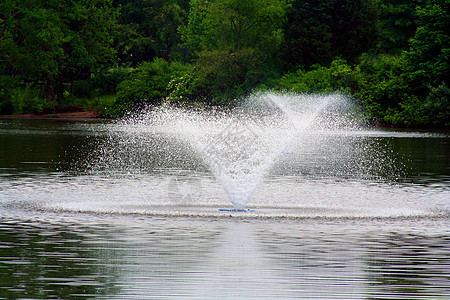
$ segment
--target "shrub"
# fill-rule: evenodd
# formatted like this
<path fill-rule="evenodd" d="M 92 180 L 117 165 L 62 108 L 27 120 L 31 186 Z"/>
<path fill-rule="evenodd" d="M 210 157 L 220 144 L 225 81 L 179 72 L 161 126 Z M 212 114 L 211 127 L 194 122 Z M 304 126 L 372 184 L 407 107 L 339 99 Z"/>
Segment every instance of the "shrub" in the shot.
<path fill-rule="evenodd" d="M 357 86 L 355 95 L 364 105 L 369 115 L 378 120 L 396 123 L 403 122 L 407 119 L 398 117 L 398 113 L 404 109 L 400 103 L 415 103 L 418 99 L 412 98 L 411 90 L 405 75 L 405 61 L 402 57 L 383 55 L 375 57 L 364 55 L 360 64 L 355 69 L 355 74 L 357 82 Z"/>
<path fill-rule="evenodd" d="M 169 81 L 167 88 L 168 95 L 165 99 L 165 101 L 173 103 L 186 102 L 193 102 L 197 100 L 196 93 L 198 82 L 197 78 L 190 71 L 180 76 L 176 77 Z"/>
<path fill-rule="evenodd" d="M 277 83 L 276 88 L 282 90 L 289 90 L 301 93 L 308 92 L 316 92 L 327 93 L 337 91 L 348 92 L 352 92 L 355 85 L 355 81 L 353 71 L 350 65 L 348 65 L 344 59 L 336 59 L 331 63 L 330 67 L 325 67 L 318 65 L 313 65 L 309 71 L 300 68 L 295 72 L 284 75 Z"/>
<path fill-rule="evenodd" d="M 45 97 L 41 86 L 33 83 L 23 83 L 24 79 L 20 76 L 14 76 L 2 75 L 0 78 L 0 114 L 17 114 L 39 112 L 50 106 Z"/>
<path fill-rule="evenodd" d="M 100 72 L 93 75 L 91 79 L 93 88 L 97 90 L 100 95 L 111 95 L 116 93 L 117 86 L 123 81 L 128 79 L 132 70 L 128 68 L 115 68 L 104 72 Z"/>
<path fill-rule="evenodd" d="M 425 117 L 426 115 L 426 125 L 439 126 L 450 126 L 450 89 L 444 82 L 442 84 L 436 87 L 431 87 L 423 105 L 420 110 L 421 114 Z"/>
<path fill-rule="evenodd" d="M 358 83 L 358 90 L 355 94 L 364 104 L 369 114 L 376 119 L 397 126 L 449 126 L 450 122 L 449 118 L 450 114 L 450 89 L 443 83 L 436 87 L 428 87 L 429 92 L 427 96 L 414 93 L 417 89 L 413 82 L 409 80 L 408 66 L 407 60 L 402 56 L 395 56 L 381 55 L 376 57 L 363 56 L 362 61 L 356 68 Z"/>
<path fill-rule="evenodd" d="M 45 98 L 40 95 L 39 89 L 30 84 L 22 88 L 18 87 L 13 90 L 11 95 L 10 100 L 12 107 L 12 113 L 15 114 L 27 113 L 40 112 L 46 108 L 50 106 Z"/>
<path fill-rule="evenodd" d="M 91 79 L 87 79 L 85 80 L 79 80 L 74 82 L 73 87 L 73 93 L 72 95 L 77 98 L 92 98 L 96 96 L 96 91 L 94 87 L 93 83 Z"/>
<path fill-rule="evenodd" d="M 190 73 L 193 68 L 191 65 L 184 65 L 179 62 L 174 62 L 170 63 L 162 59 L 157 58 L 151 62 L 144 62 L 137 67 L 130 75 L 129 79 L 123 81 L 117 86 L 118 96 L 116 103 L 119 110 L 124 110 L 129 109 L 135 106 L 146 105 L 160 105 L 169 96 L 170 92 L 169 88 L 171 81 L 177 78 L 185 76 Z"/>
<path fill-rule="evenodd" d="M 19 84 L 19 79 L 13 76 L 0 75 L 0 114 L 11 114 L 14 112 L 14 108 L 11 100 L 11 96 L 13 92 L 13 90 L 17 88 Z"/>
<path fill-rule="evenodd" d="M 72 95 L 77 98 L 86 98 L 91 99 L 98 96 L 105 95 L 111 95 L 117 93 L 117 86 L 123 81 L 129 78 L 131 70 L 127 68 L 117 68 L 93 74 L 89 79 L 75 81 L 73 87 L 73 91 Z"/>

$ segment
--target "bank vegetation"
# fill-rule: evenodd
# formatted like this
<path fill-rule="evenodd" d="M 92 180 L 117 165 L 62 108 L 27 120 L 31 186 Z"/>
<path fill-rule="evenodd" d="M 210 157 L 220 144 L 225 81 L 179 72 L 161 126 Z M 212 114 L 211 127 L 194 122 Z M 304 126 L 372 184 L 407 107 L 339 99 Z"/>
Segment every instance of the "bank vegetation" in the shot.
<path fill-rule="evenodd" d="M 171 0 L 3 0 L 0 4 L 0 114 L 43 113 L 69 107 L 100 110 L 103 116 L 117 117 L 141 105 L 159 105 L 167 103 L 233 106 L 244 97 L 256 91 L 269 90 L 305 93 L 343 92 L 360 104 L 375 123 L 388 126 L 450 128 L 449 42 L 450 17 L 449 0 Z"/>

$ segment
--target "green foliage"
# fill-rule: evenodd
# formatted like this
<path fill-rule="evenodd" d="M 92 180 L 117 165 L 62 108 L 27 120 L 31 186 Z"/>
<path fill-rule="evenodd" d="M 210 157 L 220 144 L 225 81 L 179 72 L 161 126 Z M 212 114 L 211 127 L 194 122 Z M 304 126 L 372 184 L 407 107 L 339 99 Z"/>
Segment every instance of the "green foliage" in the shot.
<path fill-rule="evenodd" d="M 208 12 L 207 7 L 207 2 L 199 0 L 190 0 L 190 8 L 188 16 L 188 21 L 187 25 L 179 27 L 179 30 L 182 36 L 182 40 L 187 48 L 193 53 L 197 53 L 201 51 L 203 47 L 206 31 L 207 33 L 207 25 L 205 21 L 205 17 Z"/>
<path fill-rule="evenodd" d="M 418 113 L 418 109 L 422 106 L 422 101 L 416 96 L 412 95 L 405 98 L 404 101 L 398 103 L 397 107 L 389 107 L 382 112 L 381 117 L 376 118 L 379 122 L 391 125 L 398 126 L 412 126 L 416 125 L 421 124 L 423 125 L 423 121 Z"/>
<path fill-rule="evenodd" d="M 194 73 L 189 70 L 180 76 L 173 77 L 169 82 L 167 88 L 168 95 L 165 99 L 166 102 L 177 103 L 195 102 L 199 102 L 199 99 L 197 91 L 198 86 L 198 79 L 194 75 Z"/>
<path fill-rule="evenodd" d="M 14 76 L 0 75 L 0 114 L 12 114 L 13 112 L 13 108 L 12 104 L 10 100 L 12 96 L 14 89 L 16 89 L 19 85 L 22 80 L 23 79 L 18 76 Z"/>
<path fill-rule="evenodd" d="M 233 104 L 237 98 L 244 96 L 257 86 L 275 74 L 278 67 L 277 57 L 282 39 L 282 25 L 285 20 L 285 15 L 289 6 L 286 0 L 219 0 L 210 2 L 197 0 L 191 0 L 188 20 L 188 24 L 180 29 L 186 46 L 196 60 L 197 69 L 194 75 L 193 81 L 195 88 L 194 95 L 201 101 L 206 101 L 216 104 Z"/>
<path fill-rule="evenodd" d="M 138 105 L 159 105 L 164 102 L 200 102 L 216 105 L 233 105 L 242 97 L 263 86 L 306 93 L 317 92 L 324 93 L 337 91 L 351 94 L 376 122 L 398 126 L 450 126 L 449 115 L 450 2 L 446 0 L 204 0 L 71 0 L 64 1 L 3 0 L 0 4 L 0 113 L 17 113 L 38 111 L 57 104 L 76 105 L 103 110 L 106 115 L 117 115 Z M 136 69 L 117 68 L 116 61 L 127 67 Z M 290 71 L 280 77 L 282 69 Z"/>
<path fill-rule="evenodd" d="M 447 0 L 427 0 L 422 6 L 418 6 L 416 10 L 418 18 L 417 22 L 418 26 L 414 36 L 410 41 L 410 50 L 404 54 L 409 62 L 408 75 L 417 93 L 425 97 L 429 85 L 436 86 L 443 82 L 447 82 L 450 77 L 450 67 L 449 63 L 450 59 L 450 37 L 449 33 L 450 23 L 450 2 Z"/>
<path fill-rule="evenodd" d="M 285 0 L 218 0 L 209 2 L 200 0 L 191 0 L 191 5 L 187 27 L 180 28 L 184 39 L 188 48 L 193 52 L 198 54 L 204 51 L 213 51 L 220 50 L 234 52 L 250 48 L 259 49 L 271 54 L 278 49 L 282 38 L 280 29 L 285 19 L 286 10 L 290 7 Z"/>
<path fill-rule="evenodd" d="M 413 95 L 409 97 L 398 105 L 401 107 L 398 109 L 389 109 L 386 113 L 384 120 L 390 123 L 398 126 L 433 127 L 450 127 L 450 89 L 444 84 L 442 84 L 437 87 L 430 87 L 430 90 L 425 100 Z"/>
<path fill-rule="evenodd" d="M 354 86 L 353 95 L 363 104 L 369 116 L 380 122 L 397 126 L 449 126 L 450 122 L 449 118 L 450 114 L 450 90 L 446 84 L 442 83 L 436 87 L 429 86 L 427 96 L 424 97 L 415 93 L 415 87 L 411 85 L 407 71 L 409 67 L 407 59 L 403 56 L 382 55 L 374 56 L 364 55 L 362 59 L 361 63 L 355 67 L 353 72 L 346 73 L 351 77 L 354 82 Z"/>
<path fill-rule="evenodd" d="M 111 117 L 115 109 L 115 103 L 117 96 L 115 95 L 103 95 L 95 96 L 91 98 L 79 98 L 72 95 L 66 91 L 65 99 L 62 102 L 63 107 L 68 106 L 82 107 L 86 110 L 98 110 L 100 115 L 107 117 Z"/>
<path fill-rule="evenodd" d="M 443 0 L 429 0 L 418 2 L 422 5 L 417 6 L 415 13 L 417 17 L 417 28 L 415 34 L 409 41 L 410 48 L 399 57 L 386 62 L 382 55 L 377 58 L 377 62 L 368 64 L 375 72 L 371 72 L 361 64 L 361 79 L 359 96 L 364 99 L 366 105 L 376 118 L 398 126 L 449 126 L 449 97 L 448 80 L 449 76 L 450 40 L 449 36 L 450 20 L 449 14 L 450 2 Z M 380 75 L 373 76 L 376 73 Z"/>
<path fill-rule="evenodd" d="M 185 76 L 191 72 L 193 68 L 191 65 L 183 65 L 178 62 L 174 62 L 170 63 L 162 59 L 155 58 L 153 62 L 144 62 L 130 74 L 130 78 L 120 83 L 117 88 L 118 90 L 118 96 L 117 103 L 119 107 L 119 110 L 128 109 L 141 105 L 157 105 L 162 103 L 170 93 L 169 86 L 172 87 L 171 82 L 173 80 Z"/>
<path fill-rule="evenodd" d="M 8 112 L 11 114 L 28 113 L 38 112 L 49 106 L 45 99 L 33 85 L 27 85 L 23 88 L 16 88 L 12 90 L 12 94 L 10 98 L 5 103 L 10 103 L 12 110 Z"/>
<path fill-rule="evenodd" d="M 65 105 L 73 105 L 72 101 L 76 99 L 84 99 L 88 102 L 97 97 L 107 95 L 112 95 L 117 93 L 117 86 L 123 81 L 129 78 L 131 70 L 127 68 L 115 68 L 106 71 L 94 73 L 87 79 L 74 81 L 72 86 L 66 85 L 65 90 L 62 95 L 63 96 L 60 100 L 60 104 Z"/>
<path fill-rule="evenodd" d="M 283 45 L 283 61 L 288 69 L 304 66 L 308 67 L 314 64 L 328 65 L 336 57 L 341 57 L 349 61 L 354 61 L 361 53 L 370 49 L 376 43 L 376 25 L 378 12 L 375 0 L 294 0 L 292 4 L 284 30 L 285 38 Z"/>
<path fill-rule="evenodd" d="M 47 74 L 58 74 L 58 65 L 57 61 L 64 59 L 64 52 L 62 48 L 64 34 L 61 27 L 61 20 L 51 11 L 33 1 L 14 1 L 8 0 L 1 3 L 0 9 L 2 22 L 2 35 L 0 41 L 0 58 L 3 62 L 3 66 L 10 66 L 18 72 L 24 73 L 27 77 L 35 79 L 46 79 Z"/>
<path fill-rule="evenodd" d="M 450 88 L 444 83 L 443 83 L 436 87 L 431 87 L 423 105 L 419 109 L 421 115 L 425 116 L 424 124 L 432 126 L 450 126 Z"/>
<path fill-rule="evenodd" d="M 115 51 L 111 46 L 112 42 L 110 34 L 114 29 L 118 11 L 112 7 L 112 0 L 95 0 L 43 1 L 23 0 L 19 1 L 5 0 L 0 3 L 0 16 L 2 29 L 0 39 L 0 66 L 13 68 L 14 72 L 21 73 L 29 80 L 35 82 L 45 82 L 46 93 L 49 100 L 53 101 L 59 91 L 55 90 L 64 82 L 74 81 L 82 70 L 100 68 L 104 67 L 114 59 Z"/>
<path fill-rule="evenodd" d="M 294 72 L 287 73 L 276 82 L 275 88 L 282 90 L 289 90 L 302 93 L 308 93 L 313 92 L 326 93 L 338 91 L 350 94 L 362 104 L 368 115 L 378 122 L 398 126 L 450 126 L 450 104 L 450 90 L 447 85 L 443 83 L 436 87 L 429 87 L 427 98 L 414 94 L 414 89 L 410 84 L 407 74 L 408 63 L 404 56 L 382 55 L 375 56 L 363 55 L 360 64 L 353 67 L 344 60 L 340 59 L 334 60 L 328 68 L 318 65 L 312 66 L 308 72 L 301 68 Z"/>
<path fill-rule="evenodd" d="M 400 54 L 402 50 L 407 50 L 409 46 L 409 40 L 414 34 L 417 28 L 416 21 L 416 16 L 415 9 L 420 0 L 380 0 L 380 16 L 378 22 L 378 32 L 379 38 L 377 46 L 377 50 L 383 53 Z"/>
<path fill-rule="evenodd" d="M 238 99 L 251 92 L 251 90 L 264 81 L 268 73 L 267 67 L 264 63 L 265 59 L 264 55 L 250 48 L 246 49 L 241 49 L 240 51 L 231 53 L 227 51 L 206 51 L 200 54 L 198 67 L 194 75 L 196 79 L 196 96 L 203 101 L 207 101 L 214 104 L 233 104 Z"/>
<path fill-rule="evenodd" d="M 357 91 L 354 95 L 362 101 L 370 115 L 378 120 L 391 121 L 383 118 L 388 115 L 400 108 L 399 103 L 408 98 L 411 93 L 411 90 L 405 77 L 406 61 L 401 57 L 386 55 L 375 56 L 364 55 L 361 62 L 355 69 L 355 75 L 357 79 Z"/>
<path fill-rule="evenodd" d="M 95 88 L 91 79 L 88 79 L 84 80 L 79 80 L 74 82 L 70 92 L 69 90 L 70 96 L 72 96 L 78 98 L 86 98 L 86 99 L 95 97 L 98 94 Z M 63 97 L 67 99 L 67 96 Z"/>
<path fill-rule="evenodd" d="M 126 65 L 136 66 L 143 61 L 150 61 L 155 57 L 163 58 L 167 60 L 181 57 L 181 50 L 180 45 L 181 37 L 178 31 L 178 27 L 183 25 L 187 16 L 186 10 L 188 1 L 166 0 L 117 0 L 115 5 L 121 7 L 121 14 L 119 20 L 119 29 L 115 34 L 115 41 L 119 51 L 119 57 L 122 63 Z"/>
<path fill-rule="evenodd" d="M 354 75 L 351 67 L 344 59 L 336 59 L 331 63 L 330 67 L 323 67 L 319 65 L 312 66 L 312 70 L 306 71 L 300 68 L 296 71 L 285 74 L 279 81 L 276 86 L 277 89 L 286 90 L 290 90 L 301 93 L 310 92 L 316 92 L 327 93 L 337 91 L 345 92 L 347 93 L 352 92 L 354 84 Z"/>
<path fill-rule="evenodd" d="M 43 92 L 39 87 L 31 83 L 27 84 L 23 83 L 23 79 L 20 75 L 15 77 L 2 75 L 0 78 L 0 114 L 8 114 L 31 113 L 41 111 L 49 106 L 45 99 Z"/>
<path fill-rule="evenodd" d="M 95 73 L 91 78 L 93 90 L 94 89 L 97 91 L 99 95 L 109 95 L 117 93 L 117 87 L 120 83 L 129 78 L 132 69 L 124 68 L 115 68 L 106 71 L 100 72 Z"/>

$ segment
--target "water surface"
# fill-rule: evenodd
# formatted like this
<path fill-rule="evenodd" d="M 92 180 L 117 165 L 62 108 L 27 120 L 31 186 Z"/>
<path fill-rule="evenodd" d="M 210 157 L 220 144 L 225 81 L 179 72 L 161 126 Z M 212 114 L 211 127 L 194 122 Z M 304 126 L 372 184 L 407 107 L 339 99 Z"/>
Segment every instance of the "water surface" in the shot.
<path fill-rule="evenodd" d="M 285 152 L 256 190 L 248 206 L 256 211 L 245 213 L 220 212 L 217 208 L 230 207 L 227 196 L 206 165 L 185 145 L 156 132 L 127 133 L 108 122 L 91 123 L 26 120 L 0 120 L 0 298 L 123 299 L 263 299 L 283 298 L 320 299 L 446 299 L 450 298 L 449 273 L 450 145 L 447 133 L 430 133 L 366 130 L 354 132 L 344 131 L 304 136 L 302 147 Z M 122 161 L 111 162 L 111 157 L 121 157 Z"/>

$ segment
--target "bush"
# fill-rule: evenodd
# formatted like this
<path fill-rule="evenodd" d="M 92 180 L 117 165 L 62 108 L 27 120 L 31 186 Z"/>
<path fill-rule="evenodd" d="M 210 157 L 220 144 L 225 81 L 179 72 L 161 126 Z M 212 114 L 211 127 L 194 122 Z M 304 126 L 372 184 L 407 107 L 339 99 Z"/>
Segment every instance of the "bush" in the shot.
<path fill-rule="evenodd" d="M 91 79 L 93 88 L 98 91 L 99 95 L 111 95 L 116 93 L 117 86 L 122 82 L 128 79 L 132 70 L 128 68 L 115 68 L 104 72 L 100 72 L 93 75 Z"/>
<path fill-rule="evenodd" d="M 399 103 L 400 109 L 395 110 L 393 109 L 388 110 L 384 119 L 390 123 L 398 125 L 415 126 L 438 127 L 450 127 L 450 90 L 444 83 L 436 87 L 430 87 L 428 96 L 424 99 L 414 95 L 411 96 L 404 101 Z"/>
<path fill-rule="evenodd" d="M 407 103 L 416 103 L 417 99 L 411 97 L 411 90 L 405 75 L 406 62 L 402 57 L 383 55 L 375 57 L 364 55 L 360 64 L 355 69 L 355 74 L 357 82 L 357 86 L 355 95 L 364 105 L 369 115 L 378 120 L 383 121 L 396 123 L 398 122 L 403 123 L 407 118 L 402 118 L 398 117 L 398 113 L 404 109 L 401 104 L 402 102 Z"/>
<path fill-rule="evenodd" d="M 116 103 L 119 111 L 126 110 L 136 106 L 145 105 L 158 105 L 165 101 L 171 92 L 170 88 L 174 89 L 172 80 L 183 77 L 191 73 L 194 68 L 190 65 L 184 65 L 179 62 L 174 62 L 170 63 L 162 59 L 156 59 L 151 62 L 145 62 L 139 65 L 130 75 L 129 79 L 125 80 L 117 86 L 118 96 Z"/>
<path fill-rule="evenodd" d="M 390 124 L 398 126 L 422 126 L 425 122 L 423 116 L 419 113 L 423 103 L 420 98 L 414 95 L 411 95 L 398 104 L 398 107 L 390 107 L 383 111 L 381 120 Z"/>
<path fill-rule="evenodd" d="M 355 95 L 365 106 L 369 114 L 377 120 L 397 126 L 419 127 L 420 126 L 449 126 L 450 122 L 449 118 L 450 114 L 450 90 L 444 83 L 436 87 L 429 87 L 429 92 L 427 96 L 414 93 L 417 89 L 413 82 L 409 80 L 409 73 L 407 72 L 408 64 L 404 56 L 395 56 L 382 55 L 375 57 L 363 56 L 362 61 L 355 69 L 358 82 L 357 91 Z"/>
<path fill-rule="evenodd" d="M 12 114 L 30 113 L 39 112 L 43 111 L 45 108 L 49 107 L 47 100 L 42 96 L 38 88 L 34 87 L 34 86 L 30 84 L 25 86 L 25 88 L 21 88 L 19 87 L 14 89 L 9 100 L 11 104 L 12 108 Z"/>
<path fill-rule="evenodd" d="M 0 75 L 0 114 L 11 114 L 15 111 L 14 110 L 13 104 L 11 100 L 11 96 L 13 92 L 19 85 L 19 79 L 13 76 Z"/>
<path fill-rule="evenodd" d="M 115 68 L 107 71 L 95 73 L 88 79 L 75 81 L 74 83 L 72 96 L 79 98 L 86 98 L 91 99 L 98 96 L 105 95 L 111 95 L 117 93 L 117 86 L 123 81 L 129 78 L 131 70 L 127 68 Z"/>
<path fill-rule="evenodd" d="M 72 96 L 73 96 L 77 98 L 91 98 L 95 97 L 97 93 L 94 87 L 93 83 L 91 79 L 86 79 L 88 80 L 79 80 L 74 82 L 73 87 L 73 92 Z"/>
<path fill-rule="evenodd" d="M 41 87 L 31 83 L 27 84 L 23 83 L 23 79 L 19 76 L 12 76 L 2 75 L 0 78 L 0 114 L 17 114 L 37 112 L 41 111 L 49 106 L 43 94 Z"/>
<path fill-rule="evenodd" d="M 165 101 L 173 103 L 187 102 L 191 102 L 198 101 L 196 94 L 198 82 L 198 78 L 194 76 L 193 72 L 187 72 L 181 76 L 175 77 L 169 81 L 167 88 L 168 95 L 165 99 Z"/>
<path fill-rule="evenodd" d="M 450 127 L 450 88 L 444 83 L 443 83 L 437 87 L 431 87 L 423 105 L 420 110 L 421 114 L 425 117 L 426 125 L 439 126 L 443 126 Z"/>
<path fill-rule="evenodd" d="M 325 67 L 318 65 L 311 66 L 311 70 L 307 71 L 300 69 L 293 73 L 288 73 L 281 78 L 276 84 L 276 88 L 282 90 L 288 90 L 301 93 L 317 92 L 326 93 L 338 91 L 345 92 L 350 92 L 354 91 L 355 81 L 354 75 L 351 66 L 347 64 L 345 60 L 341 59 L 336 59 L 331 63 L 330 67 Z"/>

